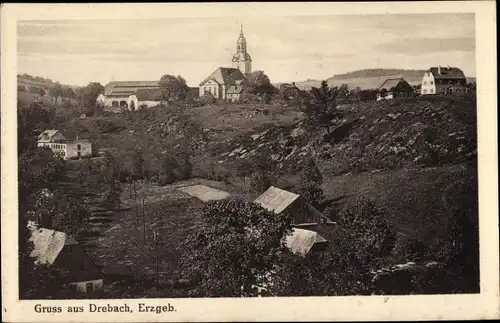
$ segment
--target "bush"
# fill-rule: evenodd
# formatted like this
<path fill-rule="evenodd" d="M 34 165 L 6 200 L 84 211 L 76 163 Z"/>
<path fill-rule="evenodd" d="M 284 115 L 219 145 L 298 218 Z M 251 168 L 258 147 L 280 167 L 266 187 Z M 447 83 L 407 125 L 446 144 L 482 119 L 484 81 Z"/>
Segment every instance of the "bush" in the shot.
<path fill-rule="evenodd" d="M 164 186 L 173 183 L 175 179 L 172 175 L 165 174 L 161 174 L 158 179 L 158 182 L 160 186 Z"/>

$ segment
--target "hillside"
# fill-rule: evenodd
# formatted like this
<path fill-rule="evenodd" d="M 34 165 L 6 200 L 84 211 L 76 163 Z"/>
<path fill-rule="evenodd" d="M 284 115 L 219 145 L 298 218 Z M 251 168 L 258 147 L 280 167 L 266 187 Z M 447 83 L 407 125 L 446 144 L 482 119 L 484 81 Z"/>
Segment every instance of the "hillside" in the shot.
<path fill-rule="evenodd" d="M 387 78 L 403 78 L 412 85 L 420 84 L 425 70 L 388 69 L 364 69 L 343 74 L 335 75 L 327 79 L 328 84 L 331 86 L 339 86 L 346 83 L 350 89 L 357 87 L 364 89 L 369 89 L 378 88 Z M 322 80 L 307 80 L 300 82 L 296 82 L 296 86 L 301 89 L 306 90 L 310 89 L 312 87 L 319 87 Z M 475 82 L 475 77 L 467 77 L 467 82 Z"/>

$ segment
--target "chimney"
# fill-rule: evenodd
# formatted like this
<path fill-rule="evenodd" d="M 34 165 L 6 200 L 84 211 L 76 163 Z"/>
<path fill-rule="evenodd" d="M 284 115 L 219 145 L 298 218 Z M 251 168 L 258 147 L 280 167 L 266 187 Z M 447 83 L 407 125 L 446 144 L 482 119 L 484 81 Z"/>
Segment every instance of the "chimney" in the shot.
<path fill-rule="evenodd" d="M 441 74 L 441 65 L 438 65 L 438 74 Z"/>

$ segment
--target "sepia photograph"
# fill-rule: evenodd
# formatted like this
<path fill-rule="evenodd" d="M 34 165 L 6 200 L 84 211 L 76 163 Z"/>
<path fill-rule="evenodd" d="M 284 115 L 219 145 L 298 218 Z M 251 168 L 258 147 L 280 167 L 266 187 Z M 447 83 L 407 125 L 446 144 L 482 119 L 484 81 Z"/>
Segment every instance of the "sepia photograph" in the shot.
<path fill-rule="evenodd" d="M 8 139 L 16 143 L 17 189 L 8 187 L 18 198 L 8 219 L 16 218 L 17 278 L 10 277 L 20 301 L 36 300 L 32 312 L 53 315 L 60 313 L 177 312 L 176 299 L 341 296 L 480 295 L 481 270 L 478 154 L 479 102 L 481 60 L 477 54 L 478 17 L 474 11 L 450 12 L 329 13 L 254 15 L 248 14 L 164 17 L 75 17 L 15 19 L 15 85 L 14 106 L 2 105 L 2 137 L 4 133 L 4 110 L 9 108 L 18 122 Z M 43 305 L 48 300 L 95 300 L 83 306 Z M 169 299 L 151 307 L 147 302 L 119 304 L 98 301 L 136 299 Z M 498 208 L 488 215 L 498 222 Z M 4 175 L 4 143 L 2 139 L 2 170 Z M 489 112 L 496 114 L 496 101 Z M 2 90 L 5 69 L 2 61 Z M 183 4 L 187 11 L 195 4 Z"/>

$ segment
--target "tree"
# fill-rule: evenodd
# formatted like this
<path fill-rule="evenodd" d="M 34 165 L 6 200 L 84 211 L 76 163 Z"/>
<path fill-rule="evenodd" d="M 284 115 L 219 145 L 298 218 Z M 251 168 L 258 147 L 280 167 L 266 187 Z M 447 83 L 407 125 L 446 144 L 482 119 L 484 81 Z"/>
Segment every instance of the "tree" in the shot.
<path fill-rule="evenodd" d="M 323 179 L 320 171 L 315 162 L 313 158 L 309 158 L 305 163 L 300 174 L 300 182 L 299 191 L 303 198 L 317 208 L 323 200 L 324 196 L 323 191 L 321 187 L 323 183 Z"/>
<path fill-rule="evenodd" d="M 305 113 L 309 126 L 313 128 L 318 127 L 323 127 L 329 134 L 332 120 L 339 121 L 343 116 L 342 112 L 336 108 L 336 96 L 338 92 L 338 89 L 330 90 L 326 81 L 322 81 L 320 88 L 313 87 L 310 92 L 309 96 L 304 98 L 302 111 Z"/>
<path fill-rule="evenodd" d="M 162 76 L 159 82 L 159 86 L 162 93 L 163 99 L 167 101 L 172 100 L 181 100 L 185 98 L 187 94 L 189 89 L 187 85 L 185 80 L 180 76 L 174 77 L 176 76 L 166 74 Z"/>
<path fill-rule="evenodd" d="M 63 89 L 62 85 L 58 82 L 54 83 L 49 89 L 49 94 L 53 99 L 54 102 L 57 102 L 58 98 L 63 96 Z"/>
<path fill-rule="evenodd" d="M 87 116 L 91 116 L 95 113 L 96 103 L 97 98 L 100 94 L 104 92 L 104 87 L 99 83 L 95 82 L 91 82 L 86 86 L 82 88 L 78 89 L 78 94 L 74 94 L 79 98 L 83 111 Z"/>
<path fill-rule="evenodd" d="M 250 183 L 253 190 L 259 193 L 263 193 L 267 189 L 276 182 L 279 175 L 279 173 L 276 162 L 267 154 L 262 153 L 255 156 L 250 162 L 250 173 L 251 181 Z"/>
<path fill-rule="evenodd" d="M 74 99 L 76 96 L 75 92 L 71 87 L 67 86 L 63 86 L 62 93 L 64 98 L 70 99 Z"/>
<path fill-rule="evenodd" d="M 189 278 L 199 282 L 194 292 L 195 296 L 213 297 L 257 296 L 256 287 L 266 282 L 265 277 L 275 266 L 281 254 L 288 252 L 285 246 L 283 237 L 289 232 L 291 220 L 287 215 L 277 215 L 251 202 L 232 198 L 226 200 L 210 202 L 202 208 L 202 225 L 184 241 L 185 255 L 182 259 L 183 267 Z"/>
<path fill-rule="evenodd" d="M 253 71 L 247 78 L 247 82 L 245 88 L 245 92 L 256 95 L 260 97 L 266 96 L 269 97 L 279 91 L 272 85 L 268 76 L 262 71 Z"/>
<path fill-rule="evenodd" d="M 341 252 L 332 248 L 331 252 L 310 252 L 305 257 L 301 257 L 294 255 L 284 255 L 285 259 L 280 262 L 273 274 L 272 284 L 267 289 L 268 293 L 273 296 L 338 296 L 369 295 L 371 286 L 370 277 L 366 271 L 361 268 L 353 258 L 351 254 Z"/>
<path fill-rule="evenodd" d="M 396 235 L 392 228 L 386 220 L 384 212 L 371 201 L 361 196 L 354 204 L 343 211 L 340 216 L 338 223 L 341 229 L 337 233 L 342 242 L 348 244 L 345 246 L 359 261 L 359 263 L 365 266 L 378 265 L 382 262 L 384 262 L 386 257 L 390 255 L 395 245 Z"/>
<path fill-rule="evenodd" d="M 144 177 L 144 163 L 145 163 L 142 150 L 136 149 L 134 152 L 132 160 L 132 170 L 131 174 L 132 178 L 136 178 L 143 179 Z"/>

